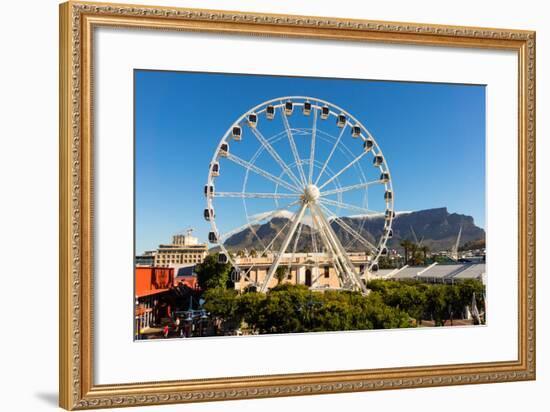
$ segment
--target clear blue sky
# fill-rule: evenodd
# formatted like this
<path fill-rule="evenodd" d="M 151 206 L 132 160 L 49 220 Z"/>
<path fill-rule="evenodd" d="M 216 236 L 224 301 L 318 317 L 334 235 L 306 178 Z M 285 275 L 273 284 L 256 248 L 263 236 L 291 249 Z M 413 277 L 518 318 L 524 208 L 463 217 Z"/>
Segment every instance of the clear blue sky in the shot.
<path fill-rule="evenodd" d="M 135 162 L 136 252 L 153 249 L 160 243 L 169 243 L 172 234 L 191 226 L 201 240 L 205 241 L 210 225 L 201 217 L 205 204 L 203 190 L 212 156 L 224 133 L 239 116 L 263 101 L 282 96 L 295 95 L 313 96 L 334 103 L 351 113 L 369 129 L 381 147 L 391 170 L 397 211 L 410 211 L 446 206 L 450 212 L 472 215 L 477 226 L 485 227 L 485 87 L 478 85 L 460 85 L 402 82 L 216 74 L 136 70 L 135 75 Z M 231 213 L 243 213 L 235 208 Z"/>

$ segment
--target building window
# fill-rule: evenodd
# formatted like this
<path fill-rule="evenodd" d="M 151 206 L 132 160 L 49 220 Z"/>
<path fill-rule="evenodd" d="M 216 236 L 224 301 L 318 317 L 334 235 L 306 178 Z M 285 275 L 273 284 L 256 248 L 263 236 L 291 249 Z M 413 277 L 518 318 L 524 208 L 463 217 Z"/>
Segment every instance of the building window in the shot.
<path fill-rule="evenodd" d="M 325 278 L 329 278 L 330 276 L 330 268 L 329 266 L 325 266 L 324 269 L 324 276 Z"/>

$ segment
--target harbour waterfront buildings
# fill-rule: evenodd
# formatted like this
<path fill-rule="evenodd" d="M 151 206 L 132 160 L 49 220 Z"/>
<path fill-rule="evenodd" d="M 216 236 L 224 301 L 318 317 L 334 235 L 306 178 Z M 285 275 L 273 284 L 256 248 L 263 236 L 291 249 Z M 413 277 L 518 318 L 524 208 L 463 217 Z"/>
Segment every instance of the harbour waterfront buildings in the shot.
<path fill-rule="evenodd" d="M 192 230 L 188 230 L 185 234 L 177 234 L 173 236 L 171 244 L 163 245 L 161 243 L 156 251 L 154 259 L 154 266 L 163 267 L 174 265 L 189 263 L 197 264 L 202 262 L 208 253 L 207 245 L 198 243 L 198 239 L 192 235 Z"/>
<path fill-rule="evenodd" d="M 340 281 L 331 261 L 326 253 L 285 253 L 280 261 L 279 268 L 286 271 L 284 279 L 273 276 L 266 287 L 270 289 L 281 283 L 301 284 L 316 289 L 340 289 Z M 269 253 L 264 256 L 256 257 L 247 256 L 234 258 L 240 271 L 233 274 L 233 280 L 235 284 L 235 289 L 241 291 L 254 284 L 259 284 L 263 283 L 274 260 L 273 254 Z M 349 257 L 358 272 L 362 272 L 370 260 L 370 256 L 365 253 L 350 253 Z"/>
<path fill-rule="evenodd" d="M 293 254 L 283 254 L 280 265 L 285 270 L 284 277 L 272 276 L 266 288 L 270 289 L 281 283 L 300 284 L 305 285 L 314 290 L 341 289 L 341 284 L 327 253 L 299 253 Z M 429 283 L 444 283 L 451 284 L 461 280 L 470 279 L 476 279 L 486 283 L 486 265 L 482 259 L 473 260 L 466 262 L 450 262 L 446 264 L 434 263 L 428 266 L 411 266 L 407 265 L 392 269 L 381 269 L 376 272 L 370 273 L 366 272 L 363 277 L 367 281 L 375 279 L 398 280 L 417 280 Z M 262 284 L 265 280 L 270 267 L 273 261 L 273 255 L 268 255 L 261 257 L 233 257 L 240 270 L 232 275 L 236 290 L 242 291 L 255 284 Z M 370 260 L 370 256 L 363 253 L 350 253 L 350 258 L 358 274 L 362 272 Z"/>
<path fill-rule="evenodd" d="M 177 265 L 194 264 L 200 264 L 208 254 L 207 244 L 199 243 L 197 238 L 192 235 L 192 230 L 188 229 L 185 234 L 177 234 L 172 237 L 172 243 L 159 245 L 157 249 L 153 251 L 147 251 L 140 255 L 136 256 L 136 266 L 172 267 Z"/>

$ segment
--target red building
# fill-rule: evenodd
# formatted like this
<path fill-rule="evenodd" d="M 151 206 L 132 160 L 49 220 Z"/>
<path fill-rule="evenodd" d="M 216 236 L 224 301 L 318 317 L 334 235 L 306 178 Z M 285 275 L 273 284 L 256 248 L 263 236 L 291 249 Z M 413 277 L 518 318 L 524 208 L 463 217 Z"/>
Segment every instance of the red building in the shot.
<path fill-rule="evenodd" d="M 171 314 L 171 305 L 169 297 L 169 292 L 174 286 L 174 269 L 162 267 L 136 267 L 135 272 L 135 296 L 136 300 L 135 305 L 136 336 L 139 337 L 144 329 L 158 324 L 162 318 L 168 318 Z"/>
<path fill-rule="evenodd" d="M 180 276 L 176 277 L 174 282 L 174 286 L 179 286 L 177 285 L 183 284 L 187 286 L 192 289 L 198 289 L 199 287 L 198 282 L 196 277 L 188 276 Z"/>

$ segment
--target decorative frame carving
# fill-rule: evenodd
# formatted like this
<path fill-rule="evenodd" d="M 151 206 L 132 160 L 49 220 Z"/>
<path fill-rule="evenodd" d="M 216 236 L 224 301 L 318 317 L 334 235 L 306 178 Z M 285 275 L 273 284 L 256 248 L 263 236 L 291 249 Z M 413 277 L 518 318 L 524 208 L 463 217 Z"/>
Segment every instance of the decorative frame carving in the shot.
<path fill-rule="evenodd" d="M 60 378 L 60 406 L 69 410 L 80 409 L 285 396 L 514 381 L 535 379 L 535 32 L 527 31 L 313 17 L 98 3 L 71 2 L 60 5 Z M 93 357 L 92 300 L 93 290 L 92 243 L 93 200 L 92 195 L 93 174 L 92 159 L 92 51 L 93 29 L 98 26 L 109 26 L 274 36 L 400 43 L 404 44 L 513 50 L 518 53 L 519 71 L 519 124 L 518 137 L 519 159 L 519 274 L 519 328 L 517 361 L 297 374 L 109 385 L 93 385 Z"/>

